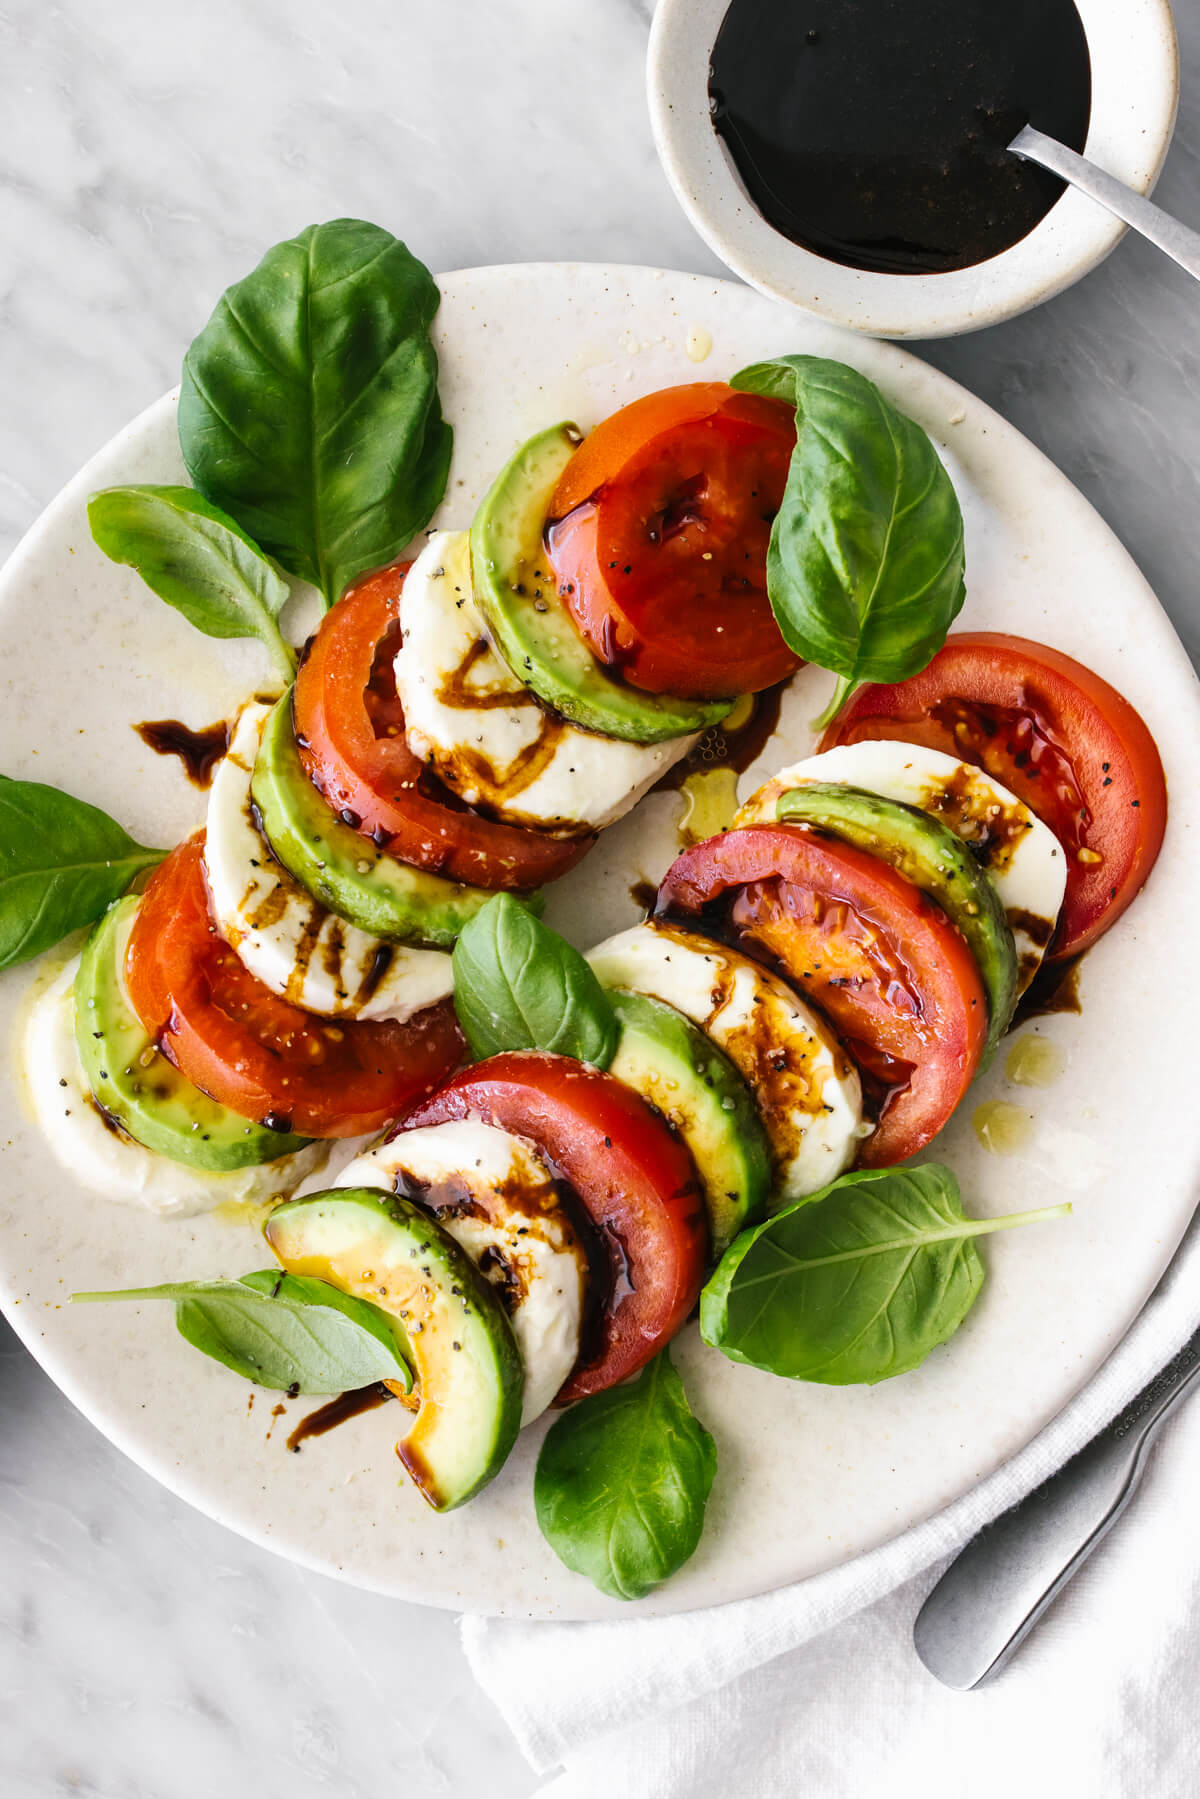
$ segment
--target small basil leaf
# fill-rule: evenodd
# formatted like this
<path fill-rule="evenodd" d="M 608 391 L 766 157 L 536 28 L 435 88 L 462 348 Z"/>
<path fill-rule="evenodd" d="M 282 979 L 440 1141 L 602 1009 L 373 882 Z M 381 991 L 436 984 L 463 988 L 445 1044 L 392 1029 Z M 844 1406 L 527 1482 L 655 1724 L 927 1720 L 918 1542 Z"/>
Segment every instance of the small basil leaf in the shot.
<path fill-rule="evenodd" d="M 139 845 L 104 811 L 45 784 L 14 780 L 0 774 L 0 970 L 31 959 L 54 945 L 71 932 L 95 922 L 126 889 L 139 872 L 160 862 L 167 852 Z"/>
<path fill-rule="evenodd" d="M 175 1282 L 148 1288 L 73 1294 L 73 1302 L 172 1300 L 175 1304 L 177 1329 L 196 1348 L 257 1385 L 284 1391 L 293 1387 L 310 1394 L 342 1393 L 386 1380 L 411 1390 L 412 1375 L 401 1348 L 398 1325 L 381 1310 L 314 1277 L 295 1276 L 276 1269 L 256 1272 L 236 1281 Z"/>
<path fill-rule="evenodd" d="M 437 359 L 428 333 L 441 296 L 429 271 L 391 233 L 361 220 L 343 219 L 309 228 L 269 250 L 256 269 L 226 292 L 185 358 L 178 412 L 179 439 L 187 471 L 200 491 L 234 517 L 286 571 L 319 587 L 330 605 L 357 576 L 394 560 L 431 517 L 445 492 L 453 435 L 442 416 L 437 392 Z"/>
<path fill-rule="evenodd" d="M 965 599 L 963 519 L 953 485 L 925 430 L 890 404 L 870 381 L 846 364 L 809 356 L 786 356 L 748 367 L 732 378 L 734 387 L 784 400 L 796 409 L 797 438 L 781 508 L 772 526 L 767 563 L 768 592 L 782 635 L 795 653 L 841 676 L 830 718 L 854 686 L 864 681 L 897 682 L 917 674 L 940 648 Z"/>
<path fill-rule="evenodd" d="M 281 635 L 277 621 L 290 592 L 286 584 L 233 519 L 188 487 L 140 485 L 105 489 L 91 496 L 87 506 L 92 539 L 112 561 L 134 567 L 148 587 L 206 634 L 219 638 L 258 637 L 266 646 L 285 681 L 295 675 L 295 656 Z"/>
<path fill-rule="evenodd" d="M 503 1051 L 533 1049 L 570 1056 L 604 1069 L 614 1056 L 621 1028 L 612 1004 L 584 957 L 507 893 L 495 896 L 464 927 L 453 950 L 454 1002 L 462 1029 L 474 1056 L 479 1060 Z"/>
<path fill-rule="evenodd" d="M 844 1176 L 810 1198 L 799 1201 L 734 1241 L 703 1291 L 700 1309 L 701 1336 L 731 1358 L 788 1378 L 831 1384 L 874 1383 L 912 1370 L 956 1330 L 970 1310 L 984 1281 L 984 1268 L 974 1239 L 992 1232 L 1065 1215 L 1070 1204 L 993 1219 L 970 1219 L 964 1213 L 957 1181 L 949 1168 L 932 1163 L 923 1166 L 864 1171 Z"/>
<path fill-rule="evenodd" d="M 697 1548 L 718 1458 L 713 1438 L 691 1412 L 681 1380 L 665 1349 L 632 1381 L 579 1401 L 554 1423 L 543 1442 L 535 1474 L 534 1497 L 539 1528 L 565 1566 L 589 1578 L 602 1592 L 621 1599 L 643 1598 L 679 1569 Z"/>

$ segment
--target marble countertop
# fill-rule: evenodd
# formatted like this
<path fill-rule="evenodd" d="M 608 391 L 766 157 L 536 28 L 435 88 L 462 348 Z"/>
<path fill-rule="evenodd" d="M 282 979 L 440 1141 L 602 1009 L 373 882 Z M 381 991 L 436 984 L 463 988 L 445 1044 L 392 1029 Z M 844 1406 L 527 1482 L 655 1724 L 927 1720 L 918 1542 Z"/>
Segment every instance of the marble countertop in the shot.
<path fill-rule="evenodd" d="M 9 2 L 0 11 L 5 94 L 0 143 L 0 556 L 92 451 L 176 379 L 182 353 L 222 289 L 274 242 L 316 219 L 356 213 L 397 230 L 432 268 L 559 258 L 638 262 L 721 272 L 677 208 L 654 158 L 642 92 L 648 1 L 472 0 L 209 1 L 204 7 L 164 7 L 156 0 Z M 192 1512 L 133 1467 L 76 1414 L 0 1324 L 0 1537 L 7 1574 L 0 1600 L 0 1791 L 17 1799 L 78 1793 L 123 1799 L 190 1799 L 216 1792 L 267 1799 L 442 1794 L 519 1799 L 537 1785 L 466 1669 L 452 1616 L 361 1593 L 276 1560 Z M 931 344 L 921 352 L 996 406 L 1068 472 L 1132 550 L 1195 655 L 1200 652 L 1196 479 L 1200 458 L 1200 312 L 1195 284 L 1148 246 L 1128 239 L 1096 274 L 1039 311 L 980 335 Z M 1185 81 L 1180 124 L 1157 197 L 1195 226 L 1200 215 L 1200 0 L 1176 0 Z"/>

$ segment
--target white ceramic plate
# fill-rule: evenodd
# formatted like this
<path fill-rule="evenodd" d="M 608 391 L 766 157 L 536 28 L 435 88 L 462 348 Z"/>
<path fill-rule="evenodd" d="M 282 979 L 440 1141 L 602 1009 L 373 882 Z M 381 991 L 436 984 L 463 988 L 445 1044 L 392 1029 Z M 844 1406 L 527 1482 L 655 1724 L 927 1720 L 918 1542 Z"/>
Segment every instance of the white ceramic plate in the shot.
<path fill-rule="evenodd" d="M 1115 683 L 1143 712 L 1158 740 L 1171 784 L 1172 818 L 1161 860 L 1145 893 L 1083 965 L 1083 1016 L 1059 1016 L 1039 1026 L 1063 1047 L 1067 1072 L 1048 1091 L 1006 1088 L 1002 1058 L 964 1106 L 939 1151 L 957 1168 L 971 1210 L 993 1214 L 1073 1197 L 1073 1219 L 988 1240 L 989 1284 L 964 1329 L 917 1372 L 873 1389 L 792 1385 L 728 1362 L 686 1332 L 676 1353 L 695 1406 L 718 1440 L 720 1464 L 704 1540 L 692 1563 L 641 1611 L 685 1609 L 754 1593 L 843 1562 L 947 1504 L 1023 1445 L 1099 1366 L 1139 1310 L 1180 1237 L 1194 1205 L 1194 897 L 1197 890 L 1197 705 L 1191 672 L 1169 623 L 1121 546 L 1069 483 L 1008 425 L 944 377 L 890 346 L 837 333 L 738 285 L 649 270 L 560 265 L 476 270 L 444 277 L 438 328 L 443 400 L 458 437 L 442 524 L 465 525 L 492 474 L 521 438 L 566 415 L 588 425 L 641 392 L 697 378 L 719 378 L 769 353 L 806 350 L 850 359 L 929 429 L 947 459 L 966 512 L 970 599 L 962 622 L 1038 637 L 1079 657 Z M 168 1224 L 77 1192 L 57 1171 L 12 1079 L 0 1089 L 0 1274 L 5 1314 L 60 1387 L 119 1447 L 186 1500 L 264 1546 L 367 1587 L 447 1607 L 543 1617 L 592 1617 L 621 1610 L 559 1564 L 536 1530 L 530 1486 L 542 1426 L 527 1432 L 498 1480 L 464 1510 L 436 1517 L 403 1478 L 391 1450 L 399 1412 L 378 1410 L 289 1455 L 283 1438 L 313 1401 L 295 1400 L 274 1420 L 271 1401 L 183 1344 L 165 1307 L 67 1308 L 71 1290 L 240 1273 L 270 1261 L 248 1223 L 216 1216 Z M 200 821 L 204 800 L 130 732 L 130 721 L 174 715 L 201 726 L 231 711 L 267 674 L 260 649 L 201 637 L 90 544 L 83 505 L 90 490 L 119 481 L 182 479 L 170 397 L 138 418 L 71 483 L 15 553 L 0 584 L 0 767 L 54 783 L 107 807 L 143 842 L 171 844 Z M 657 794 L 614 830 L 552 896 L 548 918 L 583 946 L 636 917 L 630 882 L 660 875 L 674 852 L 677 797 Z M 829 678 L 809 672 L 794 685 L 779 730 L 741 790 L 810 747 L 806 725 Z M 985 1154 L 971 1127 L 974 1106 L 998 1095 L 1035 1113 L 1030 1147 L 1011 1159 Z M 0 978 L 3 1041 L 11 1045 L 35 969 Z"/>

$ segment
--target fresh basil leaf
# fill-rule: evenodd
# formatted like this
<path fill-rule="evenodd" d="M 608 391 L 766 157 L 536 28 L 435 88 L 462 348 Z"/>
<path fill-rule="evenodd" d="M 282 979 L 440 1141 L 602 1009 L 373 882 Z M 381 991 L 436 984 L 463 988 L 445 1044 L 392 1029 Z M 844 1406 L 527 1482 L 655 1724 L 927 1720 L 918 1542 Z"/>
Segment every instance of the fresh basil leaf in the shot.
<path fill-rule="evenodd" d="M 477 1060 L 508 1050 L 541 1050 L 569 1056 L 605 1069 L 615 1053 L 621 1028 L 613 1006 L 584 957 L 510 895 L 501 892 L 488 902 L 464 927 L 453 950 L 454 1003 L 467 1043 Z"/>
<path fill-rule="evenodd" d="M 267 647 L 279 672 L 287 682 L 295 676 L 295 656 L 280 634 L 277 620 L 290 592 L 285 582 L 233 519 L 188 487 L 137 485 L 99 490 L 87 503 L 92 538 L 110 560 L 134 567 L 148 587 L 207 635 L 222 638 L 258 636 Z"/>
<path fill-rule="evenodd" d="M 864 681 L 897 682 L 917 674 L 938 651 L 965 598 L 963 520 L 954 487 L 925 430 L 890 404 L 871 382 L 845 363 L 799 354 L 750 366 L 733 377 L 732 386 L 783 400 L 795 407 L 797 434 L 783 501 L 772 527 L 767 560 L 767 589 L 782 635 L 794 652 L 841 677 L 826 720 L 835 715 L 853 688 Z"/>
<path fill-rule="evenodd" d="M 965 1215 L 956 1178 L 947 1167 L 929 1164 L 847 1174 L 810 1198 L 793 1204 L 734 1241 L 701 1294 L 700 1327 L 703 1340 L 733 1359 L 788 1378 L 838 1385 L 876 1382 L 910 1371 L 960 1326 L 981 1289 L 985 1272 L 975 1241 L 981 1235 L 1069 1213 L 1070 1204 L 993 1219 L 970 1219 Z"/>
<path fill-rule="evenodd" d="M 75 1293 L 72 1302 L 172 1300 L 179 1333 L 197 1349 L 259 1386 L 286 1391 L 291 1387 L 308 1394 L 342 1393 L 387 1380 L 410 1392 L 413 1378 L 401 1346 L 400 1327 L 381 1310 L 318 1279 L 269 1268 L 232 1281 L 192 1281 L 138 1289 Z"/>
<path fill-rule="evenodd" d="M 681 1380 L 665 1348 L 630 1382 L 581 1400 L 554 1423 L 543 1442 L 535 1474 L 534 1497 L 539 1528 L 565 1566 L 589 1578 L 602 1592 L 621 1599 L 643 1598 L 679 1569 L 697 1548 L 718 1460 L 713 1438 L 691 1412 Z"/>
<path fill-rule="evenodd" d="M 317 586 L 331 605 L 357 576 L 394 560 L 431 517 L 445 492 L 453 435 L 442 417 L 437 388 L 437 358 L 428 332 L 441 297 L 429 271 L 391 233 L 361 220 L 343 219 L 309 228 L 271 249 L 251 274 L 227 290 L 185 358 L 178 412 L 179 439 L 188 474 L 204 495 L 231 515 L 286 571 Z"/>
<path fill-rule="evenodd" d="M 50 786 L 0 776 L 0 970 L 34 958 L 73 931 L 95 922 L 126 889 L 139 872 L 160 862 L 167 852 L 139 845 L 104 811 Z"/>

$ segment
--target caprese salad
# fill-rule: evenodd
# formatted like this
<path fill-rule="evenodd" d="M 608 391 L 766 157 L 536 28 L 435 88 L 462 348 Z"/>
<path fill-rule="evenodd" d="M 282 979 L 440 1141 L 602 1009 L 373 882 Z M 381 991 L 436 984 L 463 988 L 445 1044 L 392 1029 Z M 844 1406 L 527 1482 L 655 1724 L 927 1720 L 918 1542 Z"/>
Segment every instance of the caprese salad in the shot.
<path fill-rule="evenodd" d="M 951 482 L 926 434 L 844 364 L 793 356 L 635 400 L 584 436 L 571 424 L 540 431 L 501 470 L 466 529 L 429 532 L 413 560 L 400 559 L 442 499 L 450 453 L 429 332 L 437 287 L 401 244 L 373 227 L 342 220 L 278 247 L 224 298 L 185 361 L 179 435 L 194 487 L 109 488 L 89 503 L 95 541 L 210 635 L 259 635 L 286 686 L 243 707 L 213 779 L 204 830 L 166 854 L 140 846 L 95 808 L 30 782 L 0 785 L 0 966 L 35 955 L 83 925 L 91 934 L 31 1009 L 23 1060 L 35 1110 L 53 1151 L 85 1190 L 179 1214 L 235 1199 L 269 1204 L 263 1233 L 279 1267 L 244 1277 L 82 1298 L 170 1298 L 183 1334 L 248 1379 L 310 1393 L 381 1381 L 416 1414 L 396 1453 L 432 1506 L 459 1506 L 497 1474 L 522 1425 L 568 1406 L 545 1440 L 535 1496 L 542 1527 L 563 1559 L 621 1597 L 649 1591 L 695 1548 L 716 1458 L 666 1352 L 699 1303 L 702 1337 L 731 1357 L 801 1379 L 869 1382 L 911 1369 L 962 1322 L 983 1277 L 974 1239 L 1022 1219 L 970 1220 L 948 1169 L 910 1164 L 947 1124 L 1043 960 L 1079 955 L 1122 913 L 1154 866 L 1167 816 L 1162 768 L 1146 724 L 1113 688 L 1056 649 L 997 634 L 948 633 L 964 597 L 963 523 Z M 581 955 L 539 921 L 539 896 L 741 701 L 787 680 L 807 660 L 838 676 L 817 751 L 758 786 L 723 832 L 686 847 L 663 876 L 651 916 Z M 329 608 L 296 659 L 278 624 L 289 590 L 280 569 L 321 589 Z M 329 1186 L 294 1198 L 342 1139 L 362 1140 Z M 908 1275 L 902 1311 L 878 1292 L 901 1260 Z M 310 325 L 296 337 L 294 294 L 308 284 Z"/>

